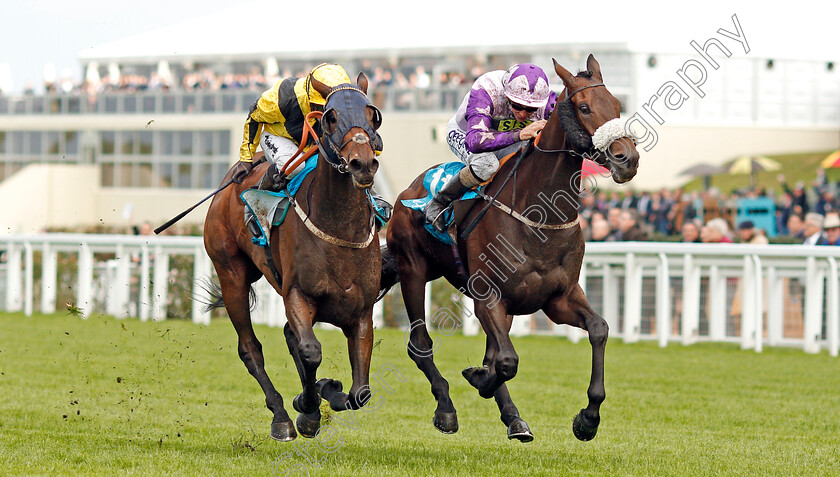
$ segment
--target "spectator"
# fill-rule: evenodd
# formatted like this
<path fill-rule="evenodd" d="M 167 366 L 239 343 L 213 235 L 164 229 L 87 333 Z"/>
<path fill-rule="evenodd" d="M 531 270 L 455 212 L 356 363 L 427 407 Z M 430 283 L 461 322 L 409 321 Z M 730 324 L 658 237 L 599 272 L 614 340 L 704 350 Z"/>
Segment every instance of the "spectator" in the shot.
<path fill-rule="evenodd" d="M 804 226 L 804 234 L 805 238 L 803 242 L 804 245 L 815 245 L 823 238 L 822 234 L 822 230 L 824 218 L 822 215 L 812 212 L 805 215 Z"/>
<path fill-rule="evenodd" d="M 768 239 L 764 234 L 762 229 L 757 229 L 752 221 L 748 220 L 739 224 L 738 229 L 739 242 L 743 243 L 765 245 L 769 243 Z"/>
<path fill-rule="evenodd" d="M 827 186 L 822 189 L 818 199 L 814 206 L 814 212 L 826 216 L 828 212 L 837 210 L 837 203 L 834 196 L 834 194 Z"/>
<path fill-rule="evenodd" d="M 638 223 L 638 216 L 635 210 L 628 209 L 621 212 L 618 222 L 618 233 L 613 236 L 615 241 L 644 241 L 648 240 L 647 234 L 643 231 Z"/>
<path fill-rule="evenodd" d="M 607 241 L 615 241 L 615 235 L 619 233 L 619 218 L 621 214 L 622 210 L 618 207 L 613 207 L 608 210 L 607 216 L 607 220 L 610 232 L 608 236 Z"/>
<path fill-rule="evenodd" d="M 801 243 L 805 239 L 804 230 L 804 223 L 800 215 L 795 214 L 791 214 L 787 221 L 787 233 L 786 235 L 796 240 Z"/>
<path fill-rule="evenodd" d="M 609 224 L 604 218 L 597 216 L 594 216 L 590 227 L 591 229 L 591 241 L 596 242 L 605 242 L 610 232 Z"/>
<path fill-rule="evenodd" d="M 688 220 L 683 223 L 681 231 L 682 235 L 682 242 L 687 243 L 701 243 L 700 234 L 700 228 L 697 222 L 693 220 Z"/>
<path fill-rule="evenodd" d="M 818 245 L 828 245 L 835 246 L 840 245 L 840 215 L 836 212 L 830 212 L 826 214 L 823 224 L 823 228 L 824 234 L 817 244 Z"/>
<path fill-rule="evenodd" d="M 702 227 L 700 234 L 702 242 L 707 243 L 733 243 L 728 224 L 724 218 L 715 218 L 708 221 L 705 226 Z"/>

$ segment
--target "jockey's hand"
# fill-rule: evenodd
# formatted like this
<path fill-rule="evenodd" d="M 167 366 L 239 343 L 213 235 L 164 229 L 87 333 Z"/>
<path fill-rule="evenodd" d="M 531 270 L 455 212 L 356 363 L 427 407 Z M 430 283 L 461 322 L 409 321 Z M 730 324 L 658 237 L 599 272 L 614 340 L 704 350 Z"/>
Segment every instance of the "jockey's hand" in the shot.
<path fill-rule="evenodd" d="M 533 122 L 521 130 L 520 129 L 519 137 L 522 141 L 531 139 L 537 137 L 537 136 L 545 126 L 547 122 L 546 120 L 538 120 Z"/>
<path fill-rule="evenodd" d="M 233 173 L 231 177 L 234 183 L 240 184 L 250 173 L 253 167 L 254 162 L 239 161 L 234 167 Z"/>

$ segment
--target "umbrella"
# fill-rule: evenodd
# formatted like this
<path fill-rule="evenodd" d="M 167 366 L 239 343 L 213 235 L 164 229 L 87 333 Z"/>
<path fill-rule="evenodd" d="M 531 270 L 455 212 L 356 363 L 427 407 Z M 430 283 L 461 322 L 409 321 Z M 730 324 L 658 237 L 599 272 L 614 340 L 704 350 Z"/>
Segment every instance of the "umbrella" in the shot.
<path fill-rule="evenodd" d="M 757 173 L 761 171 L 775 171 L 781 169 L 781 163 L 766 157 L 747 155 L 736 158 L 729 166 L 727 171 L 731 174 L 750 174 L 751 185 L 755 186 L 757 179 Z"/>
<path fill-rule="evenodd" d="M 753 174 L 762 171 L 775 171 L 781 169 L 781 164 L 773 159 L 761 156 L 754 156 L 749 155 L 736 158 L 727 169 L 730 174 Z"/>
<path fill-rule="evenodd" d="M 832 168 L 840 168 L 840 149 L 830 154 L 820 163 L 821 167 L 825 169 Z"/>
<path fill-rule="evenodd" d="M 719 166 L 705 164 L 697 164 L 686 169 L 680 172 L 679 175 L 696 176 L 709 176 L 721 173 L 727 170 Z"/>

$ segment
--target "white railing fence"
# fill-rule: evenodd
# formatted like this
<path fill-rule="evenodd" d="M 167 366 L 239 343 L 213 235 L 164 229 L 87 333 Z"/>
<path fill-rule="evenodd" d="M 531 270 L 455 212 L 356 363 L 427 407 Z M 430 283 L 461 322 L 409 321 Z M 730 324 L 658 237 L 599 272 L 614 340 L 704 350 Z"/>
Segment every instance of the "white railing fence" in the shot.
<path fill-rule="evenodd" d="M 729 244 L 633 243 L 588 243 L 580 281 L 594 309 L 609 322 L 612 337 L 631 343 L 641 340 L 657 340 L 661 347 L 673 341 L 688 345 L 699 341 L 738 342 L 742 348 L 760 352 L 764 346 L 796 346 L 811 354 L 827 348 L 831 356 L 837 356 L 840 345 L 840 247 L 808 247 L 797 245 L 758 246 Z M 97 312 L 115 316 L 159 320 L 187 315 L 196 323 L 210 324 L 210 314 L 203 310 L 209 297 L 202 283 L 215 274 L 200 237 L 176 237 L 66 234 L 0 237 L 0 300 L 0 309 L 32 315 L 37 294 L 41 312 L 50 313 L 71 304 L 86 315 Z M 286 323 L 282 298 L 262 279 L 256 284 L 257 306 L 252 315 L 255 323 L 281 326 Z M 585 337 L 585 332 L 565 326 L 553 326 L 542 313 L 515 319 L 512 334 L 548 334 L 564 336 L 575 342 Z M 462 321 L 457 324 L 465 334 L 476 334 L 481 330 L 472 312 L 471 300 L 453 295 L 452 310 Z M 382 303 L 376 306 L 374 318 L 377 326 L 384 325 Z M 431 287 L 427 288 L 427 310 L 431 310 Z M 59 295 L 68 296 L 67 303 L 57 304 Z M 397 324 L 405 326 L 404 310 Z"/>

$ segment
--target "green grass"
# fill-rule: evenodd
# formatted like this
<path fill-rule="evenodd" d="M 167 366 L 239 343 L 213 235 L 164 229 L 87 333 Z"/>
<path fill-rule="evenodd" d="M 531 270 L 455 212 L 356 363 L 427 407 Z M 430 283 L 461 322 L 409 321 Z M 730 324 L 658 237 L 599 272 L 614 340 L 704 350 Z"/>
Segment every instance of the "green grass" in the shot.
<path fill-rule="evenodd" d="M 530 444 L 508 441 L 494 402 L 482 399 L 460 376 L 461 368 L 481 363 L 484 338 L 434 335 L 438 348 L 436 360 L 450 385 L 462 429 L 455 435 L 441 435 L 430 425 L 435 405 L 427 381 L 405 354 L 403 333 L 393 329 L 377 331 L 372 370 L 391 363 L 406 379 L 402 383 L 396 372 L 386 376 L 393 393 L 382 392 L 377 411 L 332 416 L 333 435 L 323 443 L 337 447 L 332 453 L 319 449 L 314 441 L 299 438 L 292 443 L 278 443 L 267 437 L 271 417 L 259 388 L 237 357 L 233 327 L 217 319 L 208 328 L 177 320 L 158 323 L 95 317 L 84 320 L 67 315 L 25 317 L 19 314 L 0 314 L 0 472 L 7 475 L 271 475 L 273 471 L 306 470 L 302 475 L 636 475 L 840 475 L 840 389 L 838 385 L 838 359 L 791 349 L 766 349 L 761 355 L 729 345 L 670 346 L 662 350 L 653 343 L 624 344 L 614 339 L 607 346 L 607 394 L 598 435 L 592 442 L 578 442 L 571 433 L 571 419 L 585 403 L 590 366 L 590 345 L 552 337 L 514 338 L 520 358 L 519 374 L 510 384 L 512 396 L 537 438 Z M 291 399 L 299 390 L 299 382 L 280 330 L 259 326 L 256 330 L 264 346 L 268 368 L 292 415 Z M 345 339 L 336 331 L 318 330 L 324 357 L 319 376 L 339 377 L 349 386 Z"/>
<path fill-rule="evenodd" d="M 768 157 L 779 162 L 782 166 L 780 171 L 759 172 L 757 176 L 757 185 L 769 190 L 774 189 L 781 195 L 782 188 L 777 179 L 778 174 L 782 173 L 788 185 L 792 190 L 798 181 L 802 181 L 809 189 L 816 177 L 816 173 L 821 161 L 832 151 L 815 151 L 817 152 L 774 155 L 765 155 Z M 745 189 L 750 187 L 750 174 L 739 174 L 735 175 L 726 173 L 711 176 L 711 186 L 715 187 L 725 194 L 737 189 Z M 686 191 L 703 190 L 703 179 L 699 177 L 686 182 L 683 187 Z M 826 174 L 828 179 L 833 182 L 840 179 L 840 169 L 827 169 Z"/>

